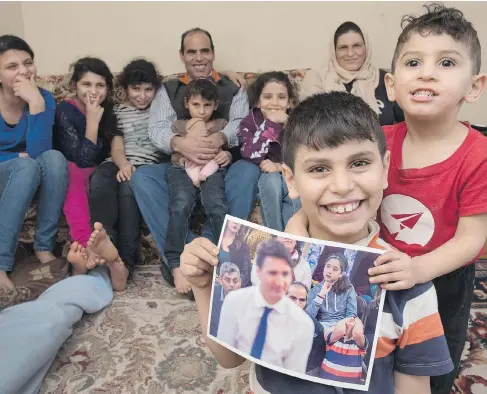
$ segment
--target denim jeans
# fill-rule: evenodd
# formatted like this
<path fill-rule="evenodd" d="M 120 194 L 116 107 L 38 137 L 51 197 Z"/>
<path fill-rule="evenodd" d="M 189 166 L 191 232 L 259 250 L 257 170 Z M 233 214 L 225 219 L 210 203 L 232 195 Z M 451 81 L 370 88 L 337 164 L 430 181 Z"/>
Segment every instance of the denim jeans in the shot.
<path fill-rule="evenodd" d="M 118 168 L 113 162 L 106 162 L 97 168 L 91 176 L 88 200 L 89 200 L 90 214 L 92 223 L 97 222 L 102 223 L 113 242 L 117 247 L 121 258 L 132 274 L 134 266 L 138 263 L 138 254 L 140 243 L 140 239 L 142 219 L 139 209 L 131 188 L 129 181 L 118 182 L 116 178 Z"/>
<path fill-rule="evenodd" d="M 96 313 L 111 303 L 113 296 L 113 292 L 107 266 L 98 266 L 86 275 L 78 275 L 61 280 L 42 293 L 38 299 L 8 308 L 0 312 L 0 349 L 2 356 L 0 360 L 0 385 L 2 394 L 38 394 L 45 376 L 48 370 L 62 345 L 71 335 L 73 331 L 73 325 L 79 321 L 84 313 Z"/>
<path fill-rule="evenodd" d="M 13 271 L 14 256 L 18 241 L 18 237 L 30 204 L 33 199 L 38 199 L 36 218 L 36 229 L 34 246 L 36 251 L 52 251 L 59 225 L 59 219 L 65 199 L 67 186 L 67 161 L 59 151 L 50 150 L 43 153 L 35 159 L 27 158 L 16 158 L 0 163 L 0 271 Z"/>
<path fill-rule="evenodd" d="M 288 221 L 301 207 L 300 199 L 292 199 L 289 197 L 288 190 L 285 180 L 280 172 L 274 172 L 270 173 L 261 173 L 258 183 L 259 195 L 261 203 L 261 212 L 264 225 L 272 229 L 280 231 L 284 231 L 286 225 Z"/>
<path fill-rule="evenodd" d="M 131 181 L 132 189 L 143 217 L 162 256 L 164 254 L 169 214 L 169 191 L 166 176 L 170 163 L 141 166 L 132 176 Z M 253 164 L 244 160 L 239 160 L 228 168 L 225 178 L 225 192 L 231 215 L 244 219 L 248 218 L 253 209 L 257 193 L 257 182 L 260 175 L 260 169 Z M 202 235 L 215 243 L 218 243 L 207 220 L 204 227 Z M 193 232 L 188 232 L 187 242 L 191 240 L 194 236 Z"/>
<path fill-rule="evenodd" d="M 180 256 L 183 251 L 188 234 L 190 225 L 190 220 L 199 192 L 202 204 L 216 238 L 219 239 L 226 215 L 229 211 L 225 193 L 225 180 L 226 168 L 221 168 L 215 173 L 208 177 L 206 181 L 202 182 L 199 189 L 193 185 L 192 181 L 183 167 L 171 166 L 167 171 L 167 179 L 169 190 L 169 220 L 165 248 L 165 254 L 167 262 L 170 268 L 180 267 Z"/>

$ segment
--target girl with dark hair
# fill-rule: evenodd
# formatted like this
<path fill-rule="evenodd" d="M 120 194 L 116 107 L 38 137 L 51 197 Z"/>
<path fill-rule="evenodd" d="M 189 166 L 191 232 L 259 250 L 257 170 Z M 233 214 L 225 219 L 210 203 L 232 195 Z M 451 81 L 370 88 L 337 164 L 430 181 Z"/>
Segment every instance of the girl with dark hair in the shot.
<path fill-rule="evenodd" d="M 317 318 L 323 326 L 325 331 L 333 326 L 344 318 L 357 316 L 357 296 L 353 287 L 345 275 L 348 266 L 348 262 L 345 256 L 341 253 L 333 253 L 326 258 L 323 273 L 323 281 L 312 288 L 309 294 L 306 312 L 310 315 Z"/>
<path fill-rule="evenodd" d="M 287 186 L 282 175 L 282 160 L 281 147 L 282 135 L 288 116 L 288 112 L 296 99 L 295 91 L 287 75 L 282 72 L 270 72 L 260 75 L 251 87 L 250 102 L 252 108 L 248 116 L 243 119 L 240 125 L 240 133 L 242 141 L 241 152 L 243 158 L 259 166 L 262 172 L 258 182 L 262 218 L 265 226 L 283 232 L 289 218 L 301 207 L 300 199 L 291 199 L 288 192 Z"/>
<path fill-rule="evenodd" d="M 153 63 L 143 59 L 136 59 L 126 65 L 118 78 L 118 82 L 125 92 L 125 99 L 123 103 L 114 105 L 114 110 L 122 136 L 117 135 L 112 139 L 111 156 L 96 168 L 90 179 L 89 205 L 92 222 L 101 222 L 118 249 L 122 260 L 132 274 L 135 266 L 139 261 L 140 236 L 142 221 L 141 215 L 130 185 L 130 180 L 133 172 L 141 165 L 156 164 L 161 162 L 165 156 L 151 143 L 148 134 L 148 123 L 151 104 L 156 91 L 161 86 L 161 77 Z"/>
<path fill-rule="evenodd" d="M 300 101 L 316 93 L 334 91 L 346 91 L 360 97 L 378 114 L 381 125 L 388 125 L 404 121 L 404 114 L 397 104 L 389 101 L 384 81 L 386 70 L 382 70 L 374 66 L 371 61 L 371 46 L 367 36 L 357 24 L 348 21 L 341 24 L 335 32 L 330 44 L 328 65 L 321 69 L 308 71 L 301 85 Z"/>
<path fill-rule="evenodd" d="M 246 227 L 237 222 L 230 220 L 228 220 L 224 231 L 222 237 L 218 259 L 220 263 L 217 270 L 217 275 L 219 275 L 219 266 L 224 262 L 230 262 L 238 266 L 240 271 L 241 283 L 242 288 L 247 287 L 252 285 L 251 280 L 251 266 L 250 249 L 248 245 L 245 241 Z"/>
<path fill-rule="evenodd" d="M 113 76 L 105 62 L 97 58 L 85 57 L 72 64 L 71 86 L 74 92 L 74 96 L 58 104 L 56 109 L 54 129 L 54 140 L 56 148 L 63 153 L 68 161 L 68 189 L 63 210 L 70 229 L 71 239 L 86 247 L 92 232 L 88 203 L 88 196 L 89 178 L 96 166 L 103 162 L 109 155 L 115 141 L 114 137 L 122 135 L 117 126 L 117 121 L 110 96 L 113 90 Z M 125 158 L 113 156 L 113 160 L 117 163 L 123 163 Z M 81 273 L 85 268 L 75 266 L 75 273 Z M 94 262 L 90 259 L 90 264 L 87 268 L 93 268 Z"/>
<path fill-rule="evenodd" d="M 67 180 L 67 165 L 64 156 L 52 148 L 52 127 L 54 119 L 55 101 L 50 93 L 36 86 L 36 77 L 37 71 L 34 61 L 34 53 L 28 44 L 21 38 L 10 35 L 0 36 L 0 290 L 11 289 L 15 287 L 6 273 L 13 271 L 15 251 L 17 247 L 19 233 L 29 206 L 36 194 L 38 198 L 36 231 L 34 247 L 36 256 L 44 266 L 50 265 L 49 271 L 55 276 L 60 274 L 60 266 L 54 267 L 60 259 L 55 259 L 52 251 L 58 228 L 59 219 L 66 194 Z"/>
<path fill-rule="evenodd" d="M 225 193 L 225 182 L 226 168 L 231 164 L 232 156 L 229 151 L 222 150 L 206 165 L 200 166 L 176 153 L 171 157 L 172 165 L 167 171 L 167 179 L 170 199 L 169 206 L 169 220 L 164 253 L 169 267 L 172 271 L 175 287 L 179 293 L 188 294 L 192 297 L 190 284 L 181 274 L 179 269 L 180 261 L 180 256 L 183 251 L 189 229 L 189 223 L 196 200 L 200 194 L 202 204 L 209 219 L 214 234 L 218 240 L 224 223 L 225 216 L 229 211 Z M 193 138 L 204 137 L 223 130 L 227 123 L 226 119 L 214 119 L 213 115 L 219 104 L 219 93 L 216 84 L 208 78 L 192 80 L 187 87 L 184 101 L 184 105 L 188 112 L 190 120 L 177 120 L 173 123 L 172 130 L 175 135 L 185 136 L 189 133 Z"/>

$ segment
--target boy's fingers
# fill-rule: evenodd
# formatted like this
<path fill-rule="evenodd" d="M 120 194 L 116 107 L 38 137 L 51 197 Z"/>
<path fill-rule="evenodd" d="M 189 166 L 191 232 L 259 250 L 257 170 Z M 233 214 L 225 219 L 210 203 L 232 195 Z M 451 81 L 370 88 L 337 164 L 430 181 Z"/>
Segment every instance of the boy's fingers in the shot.
<path fill-rule="evenodd" d="M 377 266 L 387 263 L 393 260 L 396 260 L 400 258 L 400 253 L 394 251 L 390 251 L 381 255 L 375 260 L 374 265 Z"/>
<path fill-rule="evenodd" d="M 391 272 L 393 273 L 389 273 L 381 275 L 375 276 L 369 279 L 370 283 L 379 283 L 384 284 L 390 282 L 395 282 L 400 281 L 404 279 L 404 276 L 402 272 Z"/>
<path fill-rule="evenodd" d="M 389 290 L 394 291 L 408 289 L 412 287 L 414 285 L 404 280 L 403 280 L 392 283 L 389 283 L 381 284 L 381 288 L 384 290 Z"/>

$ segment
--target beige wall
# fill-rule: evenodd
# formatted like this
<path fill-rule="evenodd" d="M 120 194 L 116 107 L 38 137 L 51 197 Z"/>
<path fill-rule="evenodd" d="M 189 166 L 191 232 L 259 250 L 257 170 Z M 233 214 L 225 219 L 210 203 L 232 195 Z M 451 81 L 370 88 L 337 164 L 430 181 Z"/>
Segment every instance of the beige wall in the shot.
<path fill-rule="evenodd" d="M 391 58 L 400 29 L 401 15 L 420 12 L 422 3 L 416 2 L 385 2 L 158 2 L 21 2 L 24 36 L 35 50 L 40 74 L 66 73 L 70 64 L 78 57 L 88 54 L 101 57 L 108 62 L 113 71 L 119 71 L 127 61 L 136 56 L 145 56 L 157 63 L 162 73 L 167 74 L 183 71 L 178 54 L 181 33 L 191 27 L 199 26 L 212 32 L 216 48 L 216 67 L 220 69 L 231 69 L 239 71 L 264 71 L 274 69 L 308 68 L 320 65 L 327 55 L 328 42 L 337 26 L 345 20 L 355 21 L 369 34 L 373 49 L 373 60 L 379 67 L 389 67 Z M 487 45 L 487 26 L 485 22 L 487 2 L 450 2 L 465 13 L 479 32 L 481 42 Z M 486 123 L 487 93 L 478 104 L 465 106 L 460 116 L 478 123 Z M 487 71 L 487 57 L 484 52 L 482 59 L 484 66 L 482 71 Z M 0 17 L 0 27 L 4 19 L 10 18 Z"/>
<path fill-rule="evenodd" d="M 12 2 L 0 1 L 0 35 L 7 34 L 12 34 L 17 36 L 24 37 L 24 30 L 22 10 L 22 6 L 21 2 Z"/>

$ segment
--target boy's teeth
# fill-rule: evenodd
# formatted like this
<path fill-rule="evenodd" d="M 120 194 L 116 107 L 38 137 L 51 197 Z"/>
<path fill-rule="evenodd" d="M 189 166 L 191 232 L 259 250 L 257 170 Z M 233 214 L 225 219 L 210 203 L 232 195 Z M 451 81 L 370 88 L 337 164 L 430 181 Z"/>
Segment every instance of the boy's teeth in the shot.
<path fill-rule="evenodd" d="M 434 93 L 430 91 L 417 91 L 413 93 L 415 94 L 413 95 L 418 96 L 434 96 Z"/>
<path fill-rule="evenodd" d="M 340 213 L 351 212 L 355 210 L 359 205 L 358 201 L 346 204 L 338 204 L 330 205 L 326 206 L 326 209 L 334 213 Z"/>

